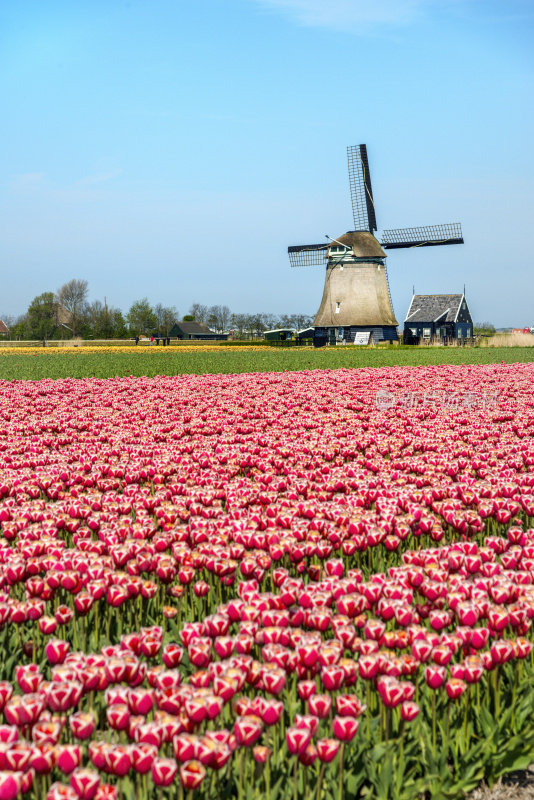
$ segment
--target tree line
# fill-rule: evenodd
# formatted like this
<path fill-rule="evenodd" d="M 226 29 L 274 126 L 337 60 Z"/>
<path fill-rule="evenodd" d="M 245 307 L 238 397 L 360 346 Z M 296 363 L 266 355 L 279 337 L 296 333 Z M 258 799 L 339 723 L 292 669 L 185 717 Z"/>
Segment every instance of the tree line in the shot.
<path fill-rule="evenodd" d="M 225 305 L 208 306 L 194 302 L 187 313 L 181 318 L 175 306 L 165 306 L 160 303 L 152 305 L 146 297 L 135 301 L 126 313 L 119 309 L 99 300 L 89 301 L 88 281 L 74 279 L 62 285 L 56 292 L 45 292 L 32 299 L 26 312 L 17 318 L 7 315 L 2 318 L 9 330 L 9 338 L 15 340 L 28 339 L 32 340 L 65 339 L 76 337 L 87 339 L 116 339 L 155 335 L 168 336 L 177 321 L 195 321 L 203 324 L 216 333 L 232 331 L 235 338 L 252 338 L 262 336 L 265 330 L 281 327 L 301 329 L 311 324 L 312 318 L 305 314 L 279 315 L 264 313 L 249 314 L 234 313 Z"/>

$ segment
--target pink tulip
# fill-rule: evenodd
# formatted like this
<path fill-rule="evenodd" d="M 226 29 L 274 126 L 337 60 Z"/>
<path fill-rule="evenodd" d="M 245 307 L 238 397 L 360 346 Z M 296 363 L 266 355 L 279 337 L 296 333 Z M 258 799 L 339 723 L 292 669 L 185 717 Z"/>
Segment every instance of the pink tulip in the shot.
<path fill-rule="evenodd" d="M 334 735 L 338 740 L 343 742 L 352 740 L 356 734 L 359 726 L 359 720 L 349 716 L 341 717 L 336 716 L 333 721 L 333 731 Z"/>

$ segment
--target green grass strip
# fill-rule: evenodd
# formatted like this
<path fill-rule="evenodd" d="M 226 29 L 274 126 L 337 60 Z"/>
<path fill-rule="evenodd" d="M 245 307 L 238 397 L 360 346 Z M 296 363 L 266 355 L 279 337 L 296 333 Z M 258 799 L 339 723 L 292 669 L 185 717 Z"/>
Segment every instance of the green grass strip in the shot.
<path fill-rule="evenodd" d="M 144 376 L 258 372 L 350 368 L 374 368 L 388 366 L 422 366 L 446 364 L 526 363 L 534 361 L 534 347 L 494 348 L 359 349 L 344 347 L 317 349 L 282 349 L 241 351 L 240 348 L 203 351 L 199 349 L 192 352 L 173 350 L 130 349 L 117 352 L 84 352 L 82 348 L 74 350 L 41 353 L 31 352 L 0 353 L 0 379 L 8 380 L 19 379 L 34 380 L 64 378 L 107 378 L 117 376 Z"/>

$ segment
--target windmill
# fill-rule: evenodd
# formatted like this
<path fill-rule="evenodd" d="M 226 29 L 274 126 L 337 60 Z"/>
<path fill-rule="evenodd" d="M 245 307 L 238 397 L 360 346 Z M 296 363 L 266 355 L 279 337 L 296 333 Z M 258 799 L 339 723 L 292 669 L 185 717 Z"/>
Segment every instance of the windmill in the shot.
<path fill-rule="evenodd" d="M 327 264 L 322 301 L 314 321 L 315 332 L 314 343 L 318 345 L 340 341 L 363 343 L 385 340 L 397 341 L 397 321 L 393 311 L 385 261 L 386 257 L 384 250 L 403 248 L 458 244 L 463 243 L 461 227 L 459 223 L 399 229 L 384 230 L 380 241 L 373 235 L 377 227 L 366 145 L 360 144 L 347 147 L 349 183 L 354 223 L 354 229 L 333 240 L 327 236 L 328 243 L 292 246 L 287 249 L 292 267 Z"/>

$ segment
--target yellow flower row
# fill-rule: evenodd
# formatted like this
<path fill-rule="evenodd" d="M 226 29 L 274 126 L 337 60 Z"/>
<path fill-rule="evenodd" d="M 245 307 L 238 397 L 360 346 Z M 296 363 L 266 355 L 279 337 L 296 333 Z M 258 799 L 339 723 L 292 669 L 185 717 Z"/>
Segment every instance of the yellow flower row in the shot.
<path fill-rule="evenodd" d="M 96 353 L 123 353 L 127 352 L 139 354 L 149 352 L 180 352 L 184 353 L 191 352 L 227 352 L 231 351 L 235 352 L 269 350 L 269 346 L 261 345 L 249 345 L 241 347 L 200 345 L 138 346 L 66 346 L 56 347 L 4 347 L 0 349 L 0 356 L 4 356 L 16 354 L 25 355 L 42 355 Z"/>

